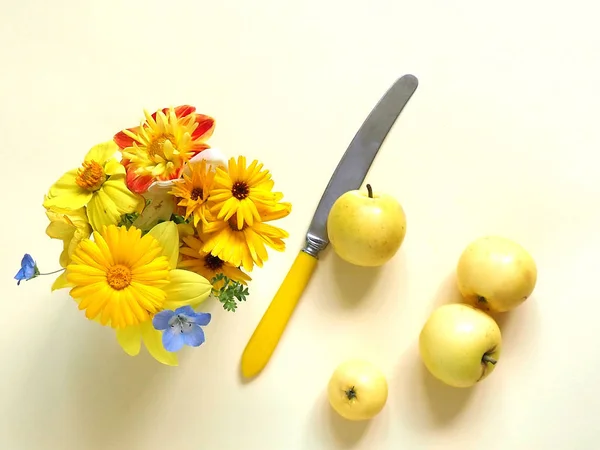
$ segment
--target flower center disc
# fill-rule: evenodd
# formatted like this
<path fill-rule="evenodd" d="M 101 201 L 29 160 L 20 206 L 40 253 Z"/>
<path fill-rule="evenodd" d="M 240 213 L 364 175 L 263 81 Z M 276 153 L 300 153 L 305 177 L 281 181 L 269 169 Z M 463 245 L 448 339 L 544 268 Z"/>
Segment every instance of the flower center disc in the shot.
<path fill-rule="evenodd" d="M 131 272 L 128 268 L 122 265 L 116 265 L 111 267 L 110 267 L 107 273 L 107 282 L 113 289 L 117 290 L 121 290 L 129 286 L 131 282 L 132 277 Z"/>
<path fill-rule="evenodd" d="M 246 229 L 247 225 L 244 221 L 244 223 L 241 229 L 238 227 L 237 220 L 237 215 L 234 214 L 228 221 L 228 224 L 231 230 L 238 232 L 243 230 Z"/>
<path fill-rule="evenodd" d="M 234 197 L 239 200 L 242 200 L 248 197 L 249 192 L 249 188 L 247 184 L 247 183 L 239 181 L 233 183 L 232 190 L 231 190 L 233 197 Z"/>
<path fill-rule="evenodd" d="M 105 180 L 105 174 L 101 165 L 94 161 L 87 161 L 82 164 L 82 168 L 79 169 L 75 180 L 78 186 L 89 191 L 94 191 L 98 190 Z"/>
<path fill-rule="evenodd" d="M 197 187 L 192 190 L 190 197 L 193 200 L 199 200 L 197 199 L 203 200 L 203 192 L 202 188 Z"/>
<path fill-rule="evenodd" d="M 224 263 L 223 262 L 220 258 L 211 254 L 207 254 L 204 259 L 205 267 L 210 270 L 215 271 L 216 271 L 222 268 Z"/>
<path fill-rule="evenodd" d="M 174 142 L 174 136 L 170 135 L 160 135 L 151 141 L 147 147 L 148 154 L 152 157 L 157 155 L 165 159 L 165 153 L 164 155 L 163 147 L 164 143 L 168 140 L 172 143 Z"/>

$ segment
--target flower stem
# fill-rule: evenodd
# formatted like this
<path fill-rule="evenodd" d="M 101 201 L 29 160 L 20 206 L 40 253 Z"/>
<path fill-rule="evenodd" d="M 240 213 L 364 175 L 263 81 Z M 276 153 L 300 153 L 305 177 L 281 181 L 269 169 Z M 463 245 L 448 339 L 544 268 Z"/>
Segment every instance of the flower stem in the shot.
<path fill-rule="evenodd" d="M 40 276 L 45 275 L 49 275 L 57 273 L 66 270 L 63 268 L 50 272 L 44 273 L 39 273 L 38 275 Z"/>

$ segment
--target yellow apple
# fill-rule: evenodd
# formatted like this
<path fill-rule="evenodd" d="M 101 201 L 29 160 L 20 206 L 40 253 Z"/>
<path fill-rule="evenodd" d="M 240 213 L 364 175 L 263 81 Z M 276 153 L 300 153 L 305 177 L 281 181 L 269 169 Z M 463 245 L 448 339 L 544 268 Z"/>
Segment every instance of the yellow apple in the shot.
<path fill-rule="evenodd" d="M 496 322 L 488 315 L 482 311 L 466 304 L 448 304 L 437 308 L 430 316 L 421 331 L 419 339 L 419 348 L 422 361 L 430 373 L 436 378 L 448 385 L 460 388 L 470 387 L 481 381 L 490 375 L 495 367 L 500 355 L 502 343 L 501 332 Z"/>
<path fill-rule="evenodd" d="M 350 360 L 339 365 L 331 376 L 328 386 L 328 400 L 333 409 L 340 415 L 346 419 L 354 421 L 368 420 L 377 415 L 383 408 L 387 401 L 388 393 L 387 380 L 381 371 L 373 364 L 363 360 Z"/>
<path fill-rule="evenodd" d="M 524 302 L 531 294 L 535 287 L 537 279 L 537 270 L 535 261 L 529 253 L 519 244 L 509 239 L 498 236 L 487 236 L 475 240 L 466 247 L 459 259 L 457 266 L 457 281 L 459 290 L 467 302 L 481 309 L 494 313 L 508 311 L 515 308 Z"/>
<path fill-rule="evenodd" d="M 355 190 L 344 193 L 334 203 L 329 214 L 327 222 L 327 231 L 330 242 L 336 254 L 345 261 L 355 265 L 369 267 L 381 266 L 392 258 L 401 246 L 406 233 L 406 216 L 401 204 L 392 196 L 373 192 L 371 186 L 367 184 L 367 191 Z"/>

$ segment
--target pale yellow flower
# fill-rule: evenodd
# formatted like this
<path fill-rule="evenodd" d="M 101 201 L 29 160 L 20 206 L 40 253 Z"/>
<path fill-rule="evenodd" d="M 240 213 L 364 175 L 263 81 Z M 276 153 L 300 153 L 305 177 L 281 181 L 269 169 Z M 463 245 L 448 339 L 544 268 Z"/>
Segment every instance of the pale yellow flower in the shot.
<path fill-rule="evenodd" d="M 46 233 L 50 238 L 63 240 L 63 250 L 60 256 L 59 262 L 62 267 L 66 267 L 69 263 L 73 252 L 81 240 L 89 237 L 92 232 L 91 226 L 88 222 L 84 207 L 73 211 L 56 209 L 46 210 L 46 214 L 50 222 L 46 229 Z"/>
<path fill-rule="evenodd" d="M 50 223 L 46 229 L 46 233 L 50 238 L 62 240 L 63 244 L 63 248 L 59 260 L 60 265 L 65 269 L 70 262 L 72 255 L 75 249 L 82 240 L 88 238 L 92 232 L 91 226 L 87 219 L 85 208 L 81 208 L 73 211 L 55 208 L 45 211 Z M 66 280 L 64 271 L 56 279 L 51 289 L 54 290 L 63 287 Z"/>
<path fill-rule="evenodd" d="M 47 209 L 62 209 L 77 210 L 85 206 L 88 219 L 93 229 L 97 231 L 106 225 L 117 225 L 124 213 L 141 213 L 145 205 L 143 197 L 133 193 L 127 188 L 125 181 L 125 170 L 123 166 L 114 156 L 119 148 L 112 140 L 95 146 L 86 155 L 81 168 L 68 171 L 55 183 L 51 187 L 43 205 Z"/>

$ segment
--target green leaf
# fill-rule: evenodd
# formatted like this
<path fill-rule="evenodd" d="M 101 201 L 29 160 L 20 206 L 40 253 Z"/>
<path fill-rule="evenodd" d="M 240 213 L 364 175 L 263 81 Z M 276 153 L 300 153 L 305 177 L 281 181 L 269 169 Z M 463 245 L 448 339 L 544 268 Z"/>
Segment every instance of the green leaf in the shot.
<path fill-rule="evenodd" d="M 175 214 L 172 214 L 170 220 L 176 223 L 176 224 L 189 223 L 190 223 L 191 217 L 187 219 L 183 216 Z"/>
<path fill-rule="evenodd" d="M 235 312 L 239 302 L 246 301 L 246 298 L 249 294 L 248 288 L 239 282 L 230 279 L 221 273 L 216 275 L 211 281 L 214 286 L 218 281 L 223 281 L 222 287 L 218 290 L 213 288 L 213 295 L 215 295 L 223 305 L 223 307 L 226 311 Z"/>
<path fill-rule="evenodd" d="M 139 217 L 139 213 L 126 213 L 121 215 L 121 218 L 118 224 L 119 227 L 124 226 L 128 229 L 132 226 L 133 222 Z"/>

